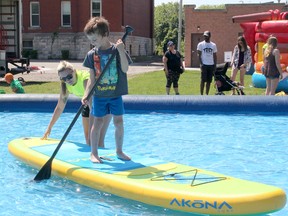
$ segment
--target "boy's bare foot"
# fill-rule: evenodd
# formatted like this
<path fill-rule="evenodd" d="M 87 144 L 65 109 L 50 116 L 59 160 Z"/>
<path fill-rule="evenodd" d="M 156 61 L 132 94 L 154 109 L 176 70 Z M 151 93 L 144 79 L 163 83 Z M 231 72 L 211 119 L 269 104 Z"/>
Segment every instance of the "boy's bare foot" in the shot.
<path fill-rule="evenodd" d="M 117 153 L 117 157 L 121 160 L 128 161 L 132 160 L 131 159 L 129 156 L 122 152 L 123 153 Z"/>
<path fill-rule="evenodd" d="M 100 158 L 99 156 L 94 156 L 92 153 L 90 158 L 91 162 L 96 163 L 103 163 L 103 162 Z"/>

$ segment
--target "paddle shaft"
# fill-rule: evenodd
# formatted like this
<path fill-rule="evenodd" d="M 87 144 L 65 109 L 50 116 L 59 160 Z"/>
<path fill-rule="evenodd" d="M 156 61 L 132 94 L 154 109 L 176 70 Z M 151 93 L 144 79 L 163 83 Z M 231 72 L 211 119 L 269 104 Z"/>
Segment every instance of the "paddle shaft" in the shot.
<path fill-rule="evenodd" d="M 34 180 L 39 181 L 40 181 L 44 179 L 49 179 L 51 176 L 51 170 L 52 162 L 61 147 L 74 125 L 82 111 L 85 105 L 83 104 L 82 104 L 76 114 L 66 131 L 55 150 L 50 158 L 39 171 L 37 175 L 35 176 Z M 87 101 L 89 100 L 92 95 L 93 95 L 94 91 L 102 78 L 105 72 L 108 68 L 115 57 L 117 50 L 118 49 L 115 49 L 105 66 L 102 72 L 99 76 L 97 80 L 95 82 L 87 97 Z M 125 28 L 125 33 L 122 38 L 123 43 L 124 42 L 128 34 L 133 31 L 133 27 L 127 26 Z"/>

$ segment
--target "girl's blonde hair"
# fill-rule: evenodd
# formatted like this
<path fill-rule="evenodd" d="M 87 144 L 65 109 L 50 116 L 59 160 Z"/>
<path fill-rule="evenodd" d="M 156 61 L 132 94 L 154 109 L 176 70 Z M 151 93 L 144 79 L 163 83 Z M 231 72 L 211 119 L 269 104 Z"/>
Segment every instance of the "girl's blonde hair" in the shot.
<path fill-rule="evenodd" d="M 58 74 L 59 76 L 59 73 L 67 69 L 70 69 L 73 73 L 75 70 L 74 66 L 70 63 L 66 61 L 60 61 L 60 62 L 57 68 Z"/>
<path fill-rule="evenodd" d="M 272 37 L 269 37 L 267 41 L 267 45 L 268 45 L 266 49 L 265 48 L 264 56 L 267 57 L 271 54 L 273 50 L 277 47 L 278 41 L 276 37 L 270 36 Z"/>

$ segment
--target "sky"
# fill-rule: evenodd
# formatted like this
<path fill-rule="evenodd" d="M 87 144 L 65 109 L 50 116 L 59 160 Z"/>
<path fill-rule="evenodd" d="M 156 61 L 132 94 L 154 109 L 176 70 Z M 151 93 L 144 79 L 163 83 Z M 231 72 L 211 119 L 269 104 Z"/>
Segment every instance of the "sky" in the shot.
<path fill-rule="evenodd" d="M 259 3 L 272 2 L 273 0 L 204 0 L 206 1 L 200 0 L 182 0 L 182 4 L 184 5 L 186 4 L 191 5 L 193 4 L 197 6 L 195 7 L 198 7 L 202 5 L 211 5 L 228 4 L 239 4 L 246 3 L 244 4 L 255 3 Z M 155 4 L 155 6 L 161 5 L 162 3 L 175 2 L 180 2 L 180 0 L 154 0 Z M 280 0 L 280 3 L 284 3 L 287 1 L 285 0 Z M 274 1 L 275 3 L 279 1 L 275 0 Z"/>

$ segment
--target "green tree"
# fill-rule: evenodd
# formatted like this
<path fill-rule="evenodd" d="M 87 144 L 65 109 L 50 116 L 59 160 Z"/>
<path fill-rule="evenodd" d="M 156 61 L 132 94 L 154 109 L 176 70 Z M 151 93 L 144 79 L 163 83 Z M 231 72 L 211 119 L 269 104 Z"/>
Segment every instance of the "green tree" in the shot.
<path fill-rule="evenodd" d="M 176 45 L 177 47 L 178 41 L 178 26 L 179 22 L 178 21 L 179 3 L 173 3 L 169 2 L 155 7 L 154 14 L 154 35 L 156 44 L 155 51 L 160 55 L 162 55 L 167 42 L 171 39 Z M 182 9 L 182 34 L 181 45 L 180 49 L 176 48 L 182 52 L 180 53 L 184 53 L 183 40 L 184 42 L 184 14 Z"/>

